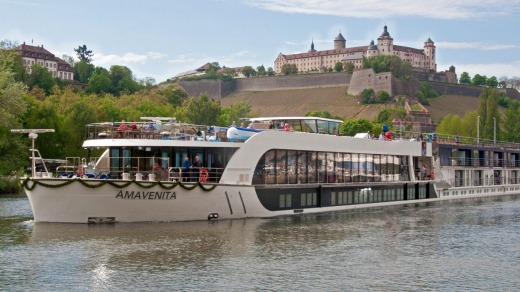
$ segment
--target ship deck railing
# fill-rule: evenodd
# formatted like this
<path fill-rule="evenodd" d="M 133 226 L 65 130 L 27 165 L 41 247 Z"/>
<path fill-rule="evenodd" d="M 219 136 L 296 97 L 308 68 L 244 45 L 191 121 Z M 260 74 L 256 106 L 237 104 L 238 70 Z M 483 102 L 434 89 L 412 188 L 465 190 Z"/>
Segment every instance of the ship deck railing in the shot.
<path fill-rule="evenodd" d="M 460 147 L 463 146 L 469 146 L 483 148 L 493 148 L 501 150 L 520 150 L 520 143 L 516 143 L 512 142 L 502 141 L 491 139 L 484 139 L 476 137 L 464 136 L 453 135 L 445 134 L 435 134 L 426 134 L 426 140 L 440 144 L 446 144 Z"/>
<path fill-rule="evenodd" d="M 513 160 L 509 161 L 504 159 L 496 159 L 472 158 L 451 158 L 451 165 L 442 164 L 442 166 L 446 166 L 469 167 L 475 167 L 496 168 L 520 168 L 520 160 Z"/>
<path fill-rule="evenodd" d="M 509 185 L 520 184 L 520 177 L 492 176 L 482 178 L 467 178 L 469 179 L 461 178 L 457 178 L 449 180 L 448 183 L 456 187 L 484 186 L 492 186 Z"/>
<path fill-rule="evenodd" d="M 123 130 L 119 129 L 123 122 L 107 122 L 105 123 L 95 123 L 86 125 L 86 140 L 99 139 L 144 139 L 167 140 L 183 140 L 194 141 L 211 140 L 210 137 L 215 141 L 223 141 L 227 140 L 225 132 L 216 130 L 212 133 L 208 133 L 208 126 L 183 123 L 166 123 L 158 124 L 147 122 L 136 122 L 126 123 L 127 129 Z M 223 129 L 223 127 L 213 127 L 217 129 Z M 132 124 L 136 126 L 133 129 Z"/>

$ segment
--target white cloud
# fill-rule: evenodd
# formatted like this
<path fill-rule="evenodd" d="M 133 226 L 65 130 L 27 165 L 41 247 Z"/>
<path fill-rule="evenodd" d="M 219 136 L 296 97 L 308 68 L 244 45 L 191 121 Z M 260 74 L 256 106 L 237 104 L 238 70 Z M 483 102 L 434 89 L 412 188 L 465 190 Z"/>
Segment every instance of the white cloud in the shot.
<path fill-rule="evenodd" d="M 405 16 L 415 16 L 442 19 L 466 19 L 487 17 L 501 15 L 512 15 L 517 14 L 520 10 L 520 0 L 496 0 L 492 2 L 485 0 L 425 0 L 421 1 L 413 0 L 395 0 L 390 2 L 386 0 L 352 0 L 348 1 L 342 0 L 286 0 L 282 1 L 276 0 L 242 0 L 246 4 L 263 9 L 285 13 L 331 15 L 343 17 L 368 18 L 372 19 Z"/>
<path fill-rule="evenodd" d="M 481 42 L 437 42 L 435 43 L 438 48 L 457 49 L 470 49 L 493 50 L 498 50 L 511 49 L 517 47 L 514 45 L 504 44 L 500 44 Z"/>
<path fill-rule="evenodd" d="M 463 72 L 467 72 L 471 76 L 478 74 L 482 75 L 486 75 L 488 77 L 494 76 L 498 78 L 505 76 L 510 77 L 516 76 L 520 76 L 520 60 L 510 63 L 502 63 L 480 64 L 453 64 L 456 68 L 457 75 L 460 76 Z M 452 64 L 438 64 L 438 68 L 447 68 Z"/>
<path fill-rule="evenodd" d="M 160 59 L 166 57 L 166 55 L 161 53 L 155 52 L 149 52 L 145 54 L 126 53 L 122 55 L 111 54 L 109 55 L 105 55 L 102 53 L 95 53 L 93 57 L 93 63 L 99 66 L 105 67 L 110 65 L 141 64 L 145 64 L 147 61 Z"/>

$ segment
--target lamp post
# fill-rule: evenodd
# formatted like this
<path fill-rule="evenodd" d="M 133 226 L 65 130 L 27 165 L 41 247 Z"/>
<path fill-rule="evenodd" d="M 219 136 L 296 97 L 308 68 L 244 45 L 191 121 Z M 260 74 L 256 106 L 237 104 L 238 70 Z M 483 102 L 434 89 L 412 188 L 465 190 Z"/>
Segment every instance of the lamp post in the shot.
<path fill-rule="evenodd" d="M 479 144 L 479 139 L 480 135 L 479 134 L 480 116 L 478 116 L 477 123 L 477 144 Z"/>
<path fill-rule="evenodd" d="M 494 145 L 496 145 L 496 117 L 493 117 L 494 123 Z"/>

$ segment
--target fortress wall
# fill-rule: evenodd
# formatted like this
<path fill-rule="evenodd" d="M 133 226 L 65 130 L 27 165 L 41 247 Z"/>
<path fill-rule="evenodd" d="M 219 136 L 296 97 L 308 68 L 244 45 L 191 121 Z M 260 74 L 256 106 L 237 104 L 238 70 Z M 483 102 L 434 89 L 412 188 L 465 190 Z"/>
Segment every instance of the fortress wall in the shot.
<path fill-rule="evenodd" d="M 359 70 L 354 72 L 348 89 L 347 93 L 351 95 L 360 95 L 363 90 L 367 88 L 372 88 L 376 92 L 380 91 L 384 91 L 388 92 L 391 96 L 393 95 L 392 88 L 392 77 L 391 73 L 383 73 L 375 74 L 373 69 L 369 69 Z"/>
<path fill-rule="evenodd" d="M 235 91 L 265 91 L 276 90 L 291 89 L 306 88 L 327 87 L 348 86 L 351 80 L 351 74 L 346 74 L 337 73 L 333 74 L 321 74 L 298 76 L 286 76 L 268 77 L 235 79 Z"/>
<path fill-rule="evenodd" d="M 400 95 L 413 96 L 419 88 L 420 84 L 419 80 L 405 81 L 391 77 L 391 73 L 384 73 L 374 74 L 373 69 L 357 70 L 352 75 L 336 73 L 334 74 L 322 74 L 299 76 L 284 76 L 253 78 L 234 79 L 229 81 L 215 80 L 179 81 L 178 84 L 185 89 L 190 97 L 197 97 L 201 94 L 207 93 L 210 98 L 214 100 L 218 100 L 230 94 L 235 91 L 263 91 L 308 88 L 325 87 L 348 86 L 348 94 L 353 95 L 359 95 L 366 88 L 371 88 L 375 91 L 386 91 L 392 96 Z M 461 95 L 478 97 L 482 89 L 481 87 L 447 83 L 423 81 L 428 83 L 434 89 L 443 95 Z M 520 99 L 520 92 L 514 89 L 499 89 L 500 92 L 505 92 L 508 97 L 515 99 Z"/>
<path fill-rule="evenodd" d="M 392 80 L 393 78 L 391 73 L 389 72 L 385 72 L 387 73 L 380 73 L 375 75 L 374 88 L 373 88 L 376 93 L 380 91 L 384 91 L 388 93 L 392 96 Z"/>
<path fill-rule="evenodd" d="M 202 94 L 206 93 L 210 98 L 214 100 L 218 100 L 234 91 L 235 85 L 233 80 L 229 81 L 218 80 L 202 79 L 204 80 L 188 81 L 177 81 L 178 85 L 185 89 L 189 97 L 197 97 Z"/>
<path fill-rule="evenodd" d="M 178 81 L 177 83 L 186 90 L 189 97 L 198 97 L 200 94 L 207 93 L 210 98 L 214 100 L 218 100 L 226 96 L 235 91 L 264 91 L 307 88 L 328 87 L 348 86 L 351 80 L 352 74 L 336 73 L 330 74 L 322 74 L 295 76 L 258 77 L 254 78 L 246 78 L 234 79 L 229 81 L 217 80 L 211 80 L 207 79 L 192 81 Z"/>

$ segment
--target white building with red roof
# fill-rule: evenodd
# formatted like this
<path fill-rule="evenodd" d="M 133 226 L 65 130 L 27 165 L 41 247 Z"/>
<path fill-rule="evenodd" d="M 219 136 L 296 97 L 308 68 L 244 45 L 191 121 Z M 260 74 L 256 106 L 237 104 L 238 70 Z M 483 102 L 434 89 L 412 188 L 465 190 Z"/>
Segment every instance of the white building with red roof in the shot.
<path fill-rule="evenodd" d="M 63 60 L 57 57 L 42 46 L 36 46 L 28 45 L 24 43 L 16 47 L 16 51 L 21 55 L 23 64 L 26 68 L 28 73 L 31 73 L 33 64 L 39 65 L 48 69 L 51 73 L 53 77 L 57 77 L 64 80 L 73 80 L 74 73 L 73 67 L 69 64 Z"/>

